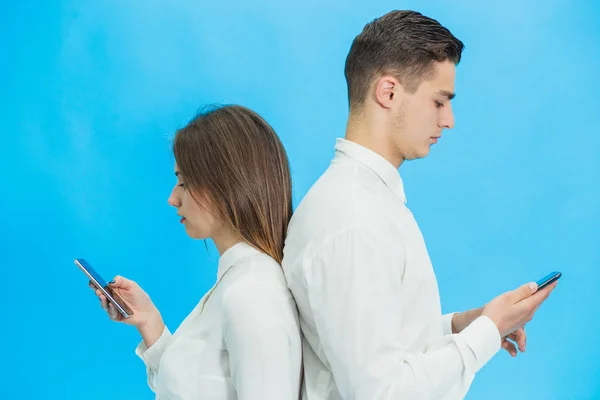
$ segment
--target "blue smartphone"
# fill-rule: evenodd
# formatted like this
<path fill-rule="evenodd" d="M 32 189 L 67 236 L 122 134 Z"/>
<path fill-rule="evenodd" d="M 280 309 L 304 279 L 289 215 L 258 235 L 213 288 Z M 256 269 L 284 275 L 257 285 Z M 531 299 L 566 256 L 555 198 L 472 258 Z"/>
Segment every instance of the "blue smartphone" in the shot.
<path fill-rule="evenodd" d="M 559 279 L 562 275 L 562 273 L 557 271 L 552 272 L 536 282 L 538 287 L 538 291 L 542 289 L 546 286 L 550 284 Z"/>
<path fill-rule="evenodd" d="M 113 292 L 110 286 L 106 282 L 85 260 L 80 258 L 73 261 L 88 277 L 93 284 L 102 292 L 109 302 L 111 302 L 124 318 L 129 318 L 133 313 L 131 309 L 127 305 L 117 294 Z"/>

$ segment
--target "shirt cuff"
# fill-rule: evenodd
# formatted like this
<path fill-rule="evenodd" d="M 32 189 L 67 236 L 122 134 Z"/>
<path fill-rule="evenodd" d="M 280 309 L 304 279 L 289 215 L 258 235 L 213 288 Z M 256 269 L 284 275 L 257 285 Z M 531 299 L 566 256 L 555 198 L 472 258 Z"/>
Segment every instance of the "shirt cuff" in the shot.
<path fill-rule="evenodd" d="M 493 321 L 486 316 L 480 316 L 472 322 L 459 334 L 470 348 L 475 356 L 476 361 L 475 366 L 475 372 L 479 371 L 499 350 L 501 346 L 501 338 L 498 329 Z"/>
<path fill-rule="evenodd" d="M 172 335 L 166 326 L 165 326 L 161 335 L 157 341 L 153 345 L 148 348 L 142 340 L 135 350 L 136 355 L 141 358 L 149 369 L 154 370 L 158 369 L 161 357 L 169 343 Z"/>
<path fill-rule="evenodd" d="M 442 327 L 443 333 L 444 335 L 448 335 L 453 334 L 452 329 L 452 317 L 457 313 L 450 313 L 442 315 Z"/>

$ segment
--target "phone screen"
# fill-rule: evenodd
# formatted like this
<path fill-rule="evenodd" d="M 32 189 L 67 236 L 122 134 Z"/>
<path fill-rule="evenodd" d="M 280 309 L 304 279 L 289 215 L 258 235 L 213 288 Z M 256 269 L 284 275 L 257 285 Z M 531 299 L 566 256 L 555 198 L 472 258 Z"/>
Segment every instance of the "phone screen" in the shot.
<path fill-rule="evenodd" d="M 99 288 L 104 294 L 108 301 L 110 301 L 125 318 L 129 318 L 133 313 L 126 303 L 119 297 L 99 274 L 83 259 L 75 259 L 75 264 L 87 275 L 91 282 Z"/>
<path fill-rule="evenodd" d="M 539 290 L 557 280 L 562 276 L 561 272 L 555 271 L 554 271 L 544 277 L 538 281 L 536 282 Z"/>
<path fill-rule="evenodd" d="M 107 286 L 107 284 L 105 280 L 93 269 L 89 263 L 88 263 L 83 259 L 79 259 L 75 260 L 78 261 L 81 265 L 92 277 L 92 281 L 94 280 L 103 288 Z"/>

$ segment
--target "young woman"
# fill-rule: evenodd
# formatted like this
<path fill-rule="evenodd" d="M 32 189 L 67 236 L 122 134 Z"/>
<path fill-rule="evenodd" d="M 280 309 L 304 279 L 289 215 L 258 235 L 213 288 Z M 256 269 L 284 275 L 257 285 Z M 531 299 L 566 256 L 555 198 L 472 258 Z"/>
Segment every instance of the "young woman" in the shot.
<path fill-rule="evenodd" d="M 253 111 L 240 106 L 224 106 L 201 114 L 176 133 L 173 147 L 177 180 L 168 201 L 175 208 L 189 236 L 196 239 L 212 238 L 220 254 L 216 283 L 173 334 L 166 328 L 160 313 L 146 293 L 133 281 L 117 276 L 110 284 L 112 290 L 126 302 L 134 314 L 125 320 L 100 292 L 95 292 L 112 320 L 135 326 L 143 338 L 136 351 L 146 365 L 149 385 L 159 399 L 212 400 L 297 400 L 299 395 L 301 368 L 301 343 L 296 306 L 287 286 L 280 266 L 287 225 L 292 214 L 290 173 L 287 156 L 281 142 L 269 124 Z"/>

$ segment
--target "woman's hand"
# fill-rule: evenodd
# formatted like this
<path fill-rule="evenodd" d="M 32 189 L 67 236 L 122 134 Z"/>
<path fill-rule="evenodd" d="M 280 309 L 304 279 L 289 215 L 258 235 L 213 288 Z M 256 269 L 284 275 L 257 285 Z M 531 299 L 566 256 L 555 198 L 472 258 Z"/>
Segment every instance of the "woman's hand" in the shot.
<path fill-rule="evenodd" d="M 117 275 L 109 284 L 110 289 L 127 304 L 133 313 L 129 318 L 124 318 L 118 311 L 113 304 L 109 302 L 102 292 L 98 289 L 90 282 L 89 286 L 94 290 L 100 301 L 101 307 L 106 310 L 111 320 L 129 325 L 135 326 L 141 334 L 146 345 L 148 347 L 155 343 L 161 335 L 164 329 L 164 324 L 160 313 L 153 303 L 148 295 L 136 282 Z"/>

